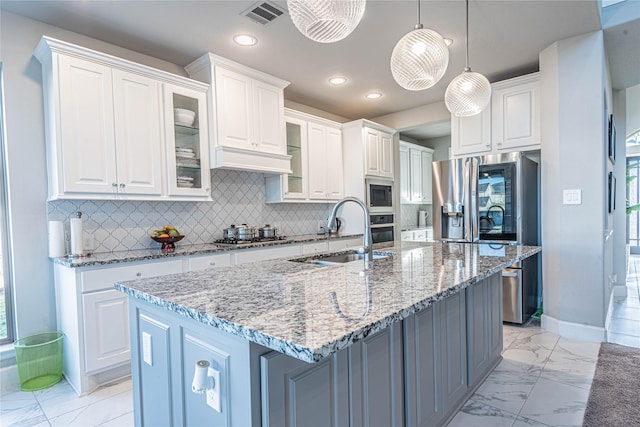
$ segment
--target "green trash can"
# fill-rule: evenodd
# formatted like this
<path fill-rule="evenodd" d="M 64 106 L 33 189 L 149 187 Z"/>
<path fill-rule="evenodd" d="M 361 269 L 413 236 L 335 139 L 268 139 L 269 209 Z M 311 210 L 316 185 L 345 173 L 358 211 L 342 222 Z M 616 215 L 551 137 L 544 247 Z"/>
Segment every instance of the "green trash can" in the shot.
<path fill-rule="evenodd" d="M 63 333 L 59 332 L 48 332 L 29 336 L 17 340 L 14 344 L 16 359 L 21 390 L 26 391 L 31 391 L 40 390 L 51 386 L 59 382 L 62 377 Z"/>

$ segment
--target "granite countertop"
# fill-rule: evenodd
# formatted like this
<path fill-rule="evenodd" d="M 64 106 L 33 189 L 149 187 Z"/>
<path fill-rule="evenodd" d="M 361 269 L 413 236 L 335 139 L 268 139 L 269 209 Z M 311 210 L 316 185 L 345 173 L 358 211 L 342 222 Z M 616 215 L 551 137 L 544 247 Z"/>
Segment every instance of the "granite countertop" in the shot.
<path fill-rule="evenodd" d="M 298 258 L 301 262 L 280 259 L 119 283 L 115 287 L 131 296 L 173 312 L 307 362 L 316 362 L 361 339 L 430 306 L 434 302 L 456 293 L 468 286 L 540 251 L 541 247 L 468 244 L 399 242 L 383 251 L 396 255 L 372 261 L 366 270 L 362 261 L 330 266 L 322 266 L 307 262 L 309 258 Z"/>
<path fill-rule="evenodd" d="M 276 246 L 291 244 L 296 244 L 320 241 L 337 240 L 349 238 L 362 237 L 362 234 L 331 234 L 327 235 L 309 234 L 305 235 L 288 236 L 286 240 L 279 240 L 250 243 L 246 243 L 235 245 L 209 243 L 211 244 L 203 244 L 183 245 L 177 244 L 174 252 L 163 252 L 159 247 L 155 249 L 144 249 L 99 253 L 95 253 L 85 257 L 75 258 L 64 257 L 52 258 L 53 262 L 67 267 L 74 268 L 97 265 L 104 265 L 145 260 L 212 253 L 219 252 Z"/>

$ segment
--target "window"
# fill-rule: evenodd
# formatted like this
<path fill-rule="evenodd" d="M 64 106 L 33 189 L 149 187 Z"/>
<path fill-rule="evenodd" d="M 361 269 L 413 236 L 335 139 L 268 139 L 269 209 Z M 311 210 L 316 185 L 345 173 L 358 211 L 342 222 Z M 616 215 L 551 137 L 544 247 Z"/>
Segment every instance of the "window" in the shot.
<path fill-rule="evenodd" d="M 13 333 L 11 297 L 11 286 L 9 270 L 9 255 L 10 255 L 8 242 L 10 237 L 8 231 L 7 213 L 6 168 L 5 148 L 6 140 L 5 117 L 3 74 L 2 62 L 0 62 L 0 344 L 13 341 Z"/>

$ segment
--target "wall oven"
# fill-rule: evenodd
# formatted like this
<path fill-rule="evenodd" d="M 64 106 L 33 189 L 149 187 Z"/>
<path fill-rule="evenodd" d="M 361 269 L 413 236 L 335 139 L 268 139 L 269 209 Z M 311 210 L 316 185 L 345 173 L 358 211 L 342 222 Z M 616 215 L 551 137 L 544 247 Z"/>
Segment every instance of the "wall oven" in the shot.
<path fill-rule="evenodd" d="M 372 243 L 390 242 L 394 242 L 394 215 L 390 212 L 385 214 L 374 214 L 370 216 L 371 223 Z"/>
<path fill-rule="evenodd" d="M 378 179 L 366 179 L 366 202 L 370 212 L 373 213 L 384 213 L 393 212 L 393 181 Z"/>

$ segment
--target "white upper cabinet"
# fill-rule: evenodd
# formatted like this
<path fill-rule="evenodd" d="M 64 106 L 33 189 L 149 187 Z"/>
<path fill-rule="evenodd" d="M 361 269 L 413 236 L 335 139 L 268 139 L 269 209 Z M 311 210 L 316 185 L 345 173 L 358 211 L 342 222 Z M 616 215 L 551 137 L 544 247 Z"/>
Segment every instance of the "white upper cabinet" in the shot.
<path fill-rule="evenodd" d="M 210 123 L 212 123 L 210 149 L 211 156 L 210 163 L 212 168 L 225 168 L 281 174 L 290 172 L 290 157 L 287 153 L 284 114 L 284 99 L 283 90 L 290 83 L 285 81 L 213 54 L 207 53 L 186 67 L 187 72 L 194 78 L 211 84 L 209 96 Z"/>
<path fill-rule="evenodd" d="M 170 196 L 193 197 L 210 197 L 210 172 L 208 150 L 208 137 L 206 97 L 207 93 L 169 84 L 164 84 L 164 103 L 167 117 L 166 124 L 167 167 L 168 177 L 168 192 Z M 174 108 L 189 110 L 195 113 L 193 123 L 189 125 L 185 122 L 175 121 Z"/>
<path fill-rule="evenodd" d="M 165 124 L 173 122 L 173 108 L 163 108 L 163 91 L 166 86 L 199 92 L 204 99 L 208 87 L 204 84 L 45 36 L 41 40 L 34 54 L 42 62 L 45 118 L 46 126 L 49 190 L 49 200 L 65 199 L 202 200 L 210 197 L 208 193 L 178 195 L 169 191 L 171 170 L 167 172 L 165 130 Z M 202 104 L 202 121 L 206 132 L 206 105 Z M 202 148 L 208 159 L 208 144 Z"/>
<path fill-rule="evenodd" d="M 406 204 L 432 204 L 432 188 L 431 184 L 432 178 L 432 161 L 433 151 L 432 149 L 403 141 L 400 141 L 400 195 L 401 203 Z"/>
<path fill-rule="evenodd" d="M 452 156 L 456 157 L 477 154 L 493 154 L 503 152 L 540 149 L 540 103 L 539 72 L 519 77 L 492 84 L 492 97 L 490 105 L 481 113 L 475 116 L 460 118 L 452 116 L 452 132 L 451 136 Z"/>
<path fill-rule="evenodd" d="M 343 165 L 342 154 L 342 133 L 340 129 L 340 124 L 301 112 L 285 109 L 286 113 L 285 117 L 288 153 L 291 157 L 291 173 L 278 176 L 266 176 L 266 200 L 270 203 L 293 201 L 301 202 L 331 202 L 341 199 L 344 194 Z"/>
<path fill-rule="evenodd" d="M 364 127 L 365 149 L 365 174 L 369 176 L 374 176 L 386 178 L 393 178 L 393 149 L 392 134 L 369 127 Z"/>
<path fill-rule="evenodd" d="M 451 147 L 452 155 L 456 156 L 491 152 L 491 103 L 479 114 L 468 117 L 461 117 L 451 116 Z"/>
<path fill-rule="evenodd" d="M 537 72 L 535 76 L 527 76 L 494 84 L 492 88 L 492 139 L 493 147 L 499 151 L 511 151 L 525 149 L 535 149 L 540 147 L 540 85 Z"/>

